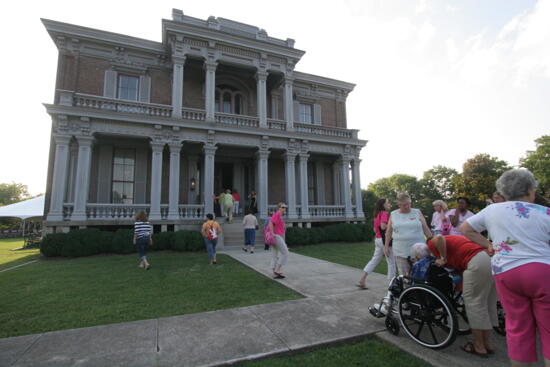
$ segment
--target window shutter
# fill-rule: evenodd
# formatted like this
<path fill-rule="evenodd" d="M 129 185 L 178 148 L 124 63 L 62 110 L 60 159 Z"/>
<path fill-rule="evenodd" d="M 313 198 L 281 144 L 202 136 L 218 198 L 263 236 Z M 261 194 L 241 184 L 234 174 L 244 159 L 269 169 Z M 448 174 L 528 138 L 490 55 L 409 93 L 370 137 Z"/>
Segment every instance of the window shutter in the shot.
<path fill-rule="evenodd" d="M 116 98 L 116 88 L 117 80 L 116 82 L 117 76 L 117 72 L 113 70 L 106 70 L 105 72 L 104 83 L 104 91 L 103 93 L 104 97 L 109 98 Z"/>
<path fill-rule="evenodd" d="M 150 94 L 151 80 L 149 76 L 142 76 L 144 75 L 140 76 L 139 87 L 139 101 L 142 102 L 149 103 L 150 101 Z"/>
<path fill-rule="evenodd" d="M 319 104 L 314 104 L 313 109 L 313 120 L 315 125 L 320 125 L 322 124 L 321 115 L 321 105 Z"/>
<path fill-rule="evenodd" d="M 293 122 L 298 122 L 300 121 L 299 116 L 299 102 L 297 101 L 293 101 Z"/>

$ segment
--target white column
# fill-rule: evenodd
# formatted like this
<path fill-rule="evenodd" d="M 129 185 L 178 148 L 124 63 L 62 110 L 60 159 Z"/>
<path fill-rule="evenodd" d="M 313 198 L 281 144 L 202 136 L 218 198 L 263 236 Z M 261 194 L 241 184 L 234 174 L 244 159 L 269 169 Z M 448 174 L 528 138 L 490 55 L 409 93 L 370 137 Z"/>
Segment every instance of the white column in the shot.
<path fill-rule="evenodd" d="M 293 78 L 285 76 L 284 85 L 284 114 L 287 127 L 287 130 L 292 131 L 293 129 L 294 116 L 293 95 Z"/>
<path fill-rule="evenodd" d="M 261 150 L 256 153 L 257 163 L 257 170 L 256 168 L 258 184 L 257 193 L 257 202 L 260 218 L 264 218 L 267 217 L 268 207 L 268 158 L 270 153 L 269 150 Z"/>
<path fill-rule="evenodd" d="M 69 152 L 69 145 L 71 136 L 59 135 L 54 135 L 54 139 L 56 146 L 54 165 L 50 202 L 50 209 L 47 218 L 48 221 L 63 221 L 63 208 L 67 179 L 67 171 Z"/>
<path fill-rule="evenodd" d="M 301 205 L 301 218 L 305 219 L 310 218 L 309 209 L 308 181 L 308 173 L 307 171 L 309 154 L 301 153 L 299 155 L 300 179 Z"/>
<path fill-rule="evenodd" d="M 203 147 L 204 157 L 204 171 L 203 188 L 204 198 L 203 196 L 204 204 L 204 208 L 205 214 L 214 213 L 214 172 L 215 154 L 217 147 L 213 145 L 206 145 Z"/>
<path fill-rule="evenodd" d="M 341 189 L 343 193 L 344 202 L 345 208 L 345 218 L 353 218 L 354 214 L 352 208 L 350 189 L 349 169 L 350 162 L 348 158 L 343 158 L 339 161 L 341 166 L 341 182 L 342 184 Z"/>
<path fill-rule="evenodd" d="M 361 188 L 360 181 L 360 164 L 361 160 L 357 158 L 352 160 L 352 180 L 354 197 L 356 208 L 356 218 L 364 218 L 365 216 L 363 211 L 362 202 Z"/>
<path fill-rule="evenodd" d="M 288 218 L 291 219 L 297 218 L 296 205 L 296 192 L 295 163 L 296 153 L 292 153 L 287 151 L 284 156 L 285 160 L 285 171 L 286 191 L 288 210 Z"/>
<path fill-rule="evenodd" d="M 179 220 L 179 195 L 180 173 L 180 152 L 182 147 L 181 143 L 169 143 L 170 155 L 169 187 L 169 203 L 168 220 Z"/>
<path fill-rule="evenodd" d="M 204 66 L 206 71 L 205 80 L 205 98 L 206 122 L 215 122 L 215 80 L 216 74 L 217 62 L 205 62 Z"/>
<path fill-rule="evenodd" d="M 188 204 L 197 204 L 197 194 L 200 190 L 200 177 L 197 176 L 197 164 L 198 160 L 197 156 L 193 155 L 188 157 L 188 180 L 190 186 L 193 178 L 195 181 L 195 189 L 193 190 L 189 189 L 188 194 Z"/>
<path fill-rule="evenodd" d="M 161 199 L 162 177 L 163 151 L 165 143 L 157 142 L 151 142 L 152 155 L 151 176 L 151 187 L 150 212 L 149 219 L 154 220 L 158 220 L 162 219 L 161 217 L 160 204 Z"/>
<path fill-rule="evenodd" d="M 87 219 L 86 212 L 86 206 L 88 198 L 90 178 L 92 147 L 94 138 L 89 136 L 77 137 L 78 145 L 78 157 L 75 183 L 74 204 L 74 208 L 71 220 L 76 221 L 83 221 Z"/>
<path fill-rule="evenodd" d="M 172 95 L 172 118 L 182 118 L 182 109 L 183 91 L 184 71 L 185 57 L 180 57 L 172 56 L 173 62 L 173 72 Z"/>
<path fill-rule="evenodd" d="M 259 121 L 259 127 L 263 128 L 267 128 L 267 93 L 266 82 L 268 74 L 267 72 L 258 70 L 256 74 L 257 86 L 257 109 Z"/>

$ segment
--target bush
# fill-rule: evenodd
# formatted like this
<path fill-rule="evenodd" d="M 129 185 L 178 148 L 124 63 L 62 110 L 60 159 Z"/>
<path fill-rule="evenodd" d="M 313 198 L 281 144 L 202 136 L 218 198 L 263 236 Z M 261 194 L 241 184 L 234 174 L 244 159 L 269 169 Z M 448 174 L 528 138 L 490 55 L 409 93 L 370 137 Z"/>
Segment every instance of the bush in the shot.
<path fill-rule="evenodd" d="M 153 234 L 152 239 L 153 237 L 153 244 L 150 248 L 152 251 L 167 250 L 171 248 L 171 246 L 175 232 L 161 232 L 159 233 Z"/>
<path fill-rule="evenodd" d="M 309 239 L 310 244 L 318 244 L 324 241 L 326 236 L 325 231 L 324 229 L 320 227 L 315 227 L 317 228 L 312 228 L 309 232 Z"/>
<path fill-rule="evenodd" d="M 301 246 L 326 242 L 356 242 L 373 240 L 374 234 L 370 226 L 363 224 L 356 224 L 342 223 L 327 226 L 325 227 L 303 228 L 297 227 L 289 227 L 286 231 L 286 243 L 291 246 Z"/>
<path fill-rule="evenodd" d="M 99 253 L 108 253 L 113 252 L 112 247 L 114 232 L 106 231 L 101 231 L 99 247 Z"/>
<path fill-rule="evenodd" d="M 61 256 L 60 250 L 66 240 L 67 234 L 63 233 L 54 233 L 52 234 L 47 234 L 42 240 L 40 246 L 40 251 L 44 256 L 49 257 Z"/>
<path fill-rule="evenodd" d="M 111 245 L 111 251 L 118 254 L 127 254 L 136 252 L 136 248 L 133 242 L 133 230 L 129 229 L 118 229 L 114 234 L 112 238 Z"/>
<path fill-rule="evenodd" d="M 286 229 L 285 243 L 291 246 L 299 246 L 308 245 L 310 242 L 309 229 L 297 227 L 290 227 Z"/>
<path fill-rule="evenodd" d="M 176 251 L 199 251 L 204 250 L 205 246 L 204 245 L 203 238 L 200 232 L 196 231 L 184 230 L 174 232 L 171 245 L 172 249 Z"/>
<path fill-rule="evenodd" d="M 101 252 L 102 235 L 100 229 L 90 228 L 85 229 L 74 230 L 67 233 L 66 237 L 66 241 L 62 242 L 60 249 L 60 255 L 68 257 L 80 257 L 98 254 Z"/>

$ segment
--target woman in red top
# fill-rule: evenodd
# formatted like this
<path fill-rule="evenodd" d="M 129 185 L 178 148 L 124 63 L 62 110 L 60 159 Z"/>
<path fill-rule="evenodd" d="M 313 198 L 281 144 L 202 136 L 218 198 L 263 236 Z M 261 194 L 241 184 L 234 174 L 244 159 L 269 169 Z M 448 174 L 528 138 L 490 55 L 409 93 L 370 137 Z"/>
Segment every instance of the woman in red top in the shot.
<path fill-rule="evenodd" d="M 389 215 L 388 213 L 391 209 L 391 203 L 385 198 L 380 198 L 375 205 L 373 227 L 375 234 L 375 248 L 374 253 L 371 259 L 365 267 L 357 285 L 360 289 L 367 289 L 365 282 L 368 275 L 380 262 L 384 254 L 385 233 L 389 219 Z M 390 254 L 386 258 L 388 271 L 387 273 L 388 279 L 392 279 L 395 275 L 395 261 L 390 247 Z"/>
<path fill-rule="evenodd" d="M 274 235 L 276 241 L 272 248 L 272 260 L 273 278 L 277 279 L 281 279 L 285 278 L 281 271 L 282 266 L 286 264 L 289 253 L 285 238 L 286 231 L 283 216 L 287 208 L 287 204 L 280 202 L 277 210 L 269 220 L 269 229 Z"/>
<path fill-rule="evenodd" d="M 491 272 L 491 259 L 483 247 L 463 236 L 450 235 L 446 236 L 437 235 L 426 243 L 429 249 L 437 259 L 435 263 L 440 266 L 444 266 L 463 272 L 463 296 L 469 323 L 471 328 L 474 342 L 468 342 L 461 347 L 464 351 L 485 358 L 490 354 L 495 354 L 490 338 L 493 326 L 498 326 L 496 305 L 497 301 L 495 284 Z"/>

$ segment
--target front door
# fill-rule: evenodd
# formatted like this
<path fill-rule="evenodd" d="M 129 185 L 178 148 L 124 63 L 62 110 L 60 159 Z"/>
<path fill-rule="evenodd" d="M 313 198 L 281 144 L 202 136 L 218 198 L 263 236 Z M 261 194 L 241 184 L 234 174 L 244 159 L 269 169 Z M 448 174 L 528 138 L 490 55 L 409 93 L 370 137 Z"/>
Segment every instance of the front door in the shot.
<path fill-rule="evenodd" d="M 214 194 L 218 195 L 228 189 L 233 190 L 233 163 L 215 163 L 214 178 Z"/>

